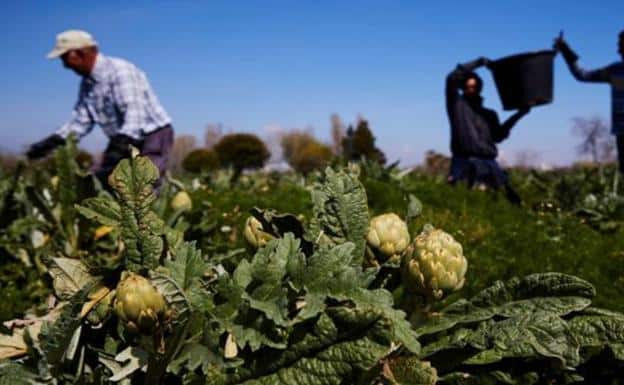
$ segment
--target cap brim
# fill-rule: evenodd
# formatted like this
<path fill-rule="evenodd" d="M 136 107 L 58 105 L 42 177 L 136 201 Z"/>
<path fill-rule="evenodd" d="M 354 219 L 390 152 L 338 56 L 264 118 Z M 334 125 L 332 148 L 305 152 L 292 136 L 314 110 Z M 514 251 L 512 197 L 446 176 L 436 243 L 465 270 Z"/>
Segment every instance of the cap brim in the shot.
<path fill-rule="evenodd" d="M 59 57 L 63 55 L 67 50 L 68 49 L 55 48 L 47 54 L 47 58 L 50 59 L 54 59 Z"/>

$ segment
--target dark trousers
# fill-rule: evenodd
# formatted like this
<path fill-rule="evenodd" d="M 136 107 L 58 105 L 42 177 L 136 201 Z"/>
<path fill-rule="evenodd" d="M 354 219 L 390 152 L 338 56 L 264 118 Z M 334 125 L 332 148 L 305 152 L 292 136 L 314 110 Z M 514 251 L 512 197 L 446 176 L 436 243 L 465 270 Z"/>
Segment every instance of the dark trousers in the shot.
<path fill-rule="evenodd" d="M 619 171 L 624 174 L 624 134 L 620 134 L 622 135 L 616 135 L 616 139 L 618 156 Z"/>
<path fill-rule="evenodd" d="M 93 171 L 104 187 L 108 188 L 108 177 L 120 160 L 131 157 L 130 146 L 134 146 L 139 150 L 141 155 L 146 156 L 151 160 L 158 169 L 160 173 L 160 177 L 156 185 L 159 186 L 166 170 L 167 165 L 174 138 L 174 132 L 171 125 L 166 125 L 145 136 L 143 140 L 137 140 L 123 135 L 119 135 L 112 138 L 104 152 L 102 161 Z"/>

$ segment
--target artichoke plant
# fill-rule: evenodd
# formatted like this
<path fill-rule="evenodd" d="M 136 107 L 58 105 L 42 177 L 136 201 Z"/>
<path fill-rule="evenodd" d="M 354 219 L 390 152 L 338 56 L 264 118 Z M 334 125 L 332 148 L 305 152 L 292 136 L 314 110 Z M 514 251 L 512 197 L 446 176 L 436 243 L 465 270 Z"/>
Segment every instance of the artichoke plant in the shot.
<path fill-rule="evenodd" d="M 164 319 L 167 306 L 164 298 L 152 285 L 146 278 L 134 273 L 130 273 L 118 284 L 113 305 L 116 314 L 123 323 L 127 330 L 133 333 L 152 334 L 160 323 Z"/>
<path fill-rule="evenodd" d="M 447 293 L 460 289 L 464 284 L 467 267 L 467 261 L 463 253 L 462 245 L 449 234 L 430 225 L 426 225 L 423 230 L 414 240 L 407 249 L 402 259 L 401 267 L 403 280 L 407 290 L 421 294 L 428 299 L 440 299 Z"/>
<path fill-rule="evenodd" d="M 190 197 L 186 191 L 179 191 L 173 198 L 171 202 L 171 208 L 177 211 L 190 211 L 192 208 L 192 201 Z"/>
<path fill-rule="evenodd" d="M 252 216 L 246 219 L 245 227 L 243 233 L 246 240 L 253 246 L 257 248 L 265 246 L 269 241 L 275 238 L 273 235 L 265 231 L 264 230 L 262 224 L 259 220 Z"/>
<path fill-rule="evenodd" d="M 410 236 L 407 225 L 399 216 L 394 213 L 386 213 L 372 218 L 370 222 L 367 237 L 367 241 L 369 246 L 378 251 L 384 256 L 388 258 L 401 254 L 408 246 L 410 242 Z"/>

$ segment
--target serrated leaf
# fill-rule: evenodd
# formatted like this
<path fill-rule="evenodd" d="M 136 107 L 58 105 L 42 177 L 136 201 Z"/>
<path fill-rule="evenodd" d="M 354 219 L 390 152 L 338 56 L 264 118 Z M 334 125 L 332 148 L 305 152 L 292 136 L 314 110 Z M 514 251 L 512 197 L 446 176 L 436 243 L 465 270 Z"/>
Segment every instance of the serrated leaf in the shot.
<path fill-rule="evenodd" d="M 489 364 L 500 361 L 505 358 L 524 358 L 528 359 L 545 358 L 553 358 L 558 360 L 565 366 L 575 366 L 580 363 L 579 344 L 566 322 L 557 316 L 547 312 L 535 312 L 521 315 L 498 322 L 491 320 L 481 323 L 476 330 L 466 329 L 459 329 L 450 335 L 440 338 L 434 342 L 423 347 L 422 353 L 424 357 L 429 357 L 443 350 L 472 348 L 477 352 L 463 362 L 466 364 L 479 365 Z"/>
<path fill-rule="evenodd" d="M 191 306 L 182 289 L 173 279 L 166 275 L 155 272 L 150 272 L 150 282 L 165 299 L 168 305 L 174 312 L 172 324 L 175 328 L 179 328 L 185 325 L 190 316 L 191 310 Z"/>
<path fill-rule="evenodd" d="M 498 281 L 469 300 L 461 299 L 443 309 L 439 315 L 417 329 L 419 335 L 431 334 L 451 328 L 457 325 L 480 322 L 496 316 L 511 317 L 527 313 L 546 311 L 561 316 L 587 308 L 591 303 L 591 298 L 595 293 L 593 286 L 580 278 L 557 273 L 547 273 L 543 274 L 533 274 L 521 279 L 514 278 L 506 282 Z"/>
<path fill-rule="evenodd" d="M 80 316 L 80 313 L 84 304 L 88 299 L 89 294 L 98 283 L 94 282 L 85 285 L 75 294 L 70 298 L 68 303 L 62 309 L 59 317 L 48 329 L 42 329 L 40 336 L 41 346 L 49 363 L 53 365 L 60 363 L 64 356 L 66 351 L 70 344 L 75 331 L 80 325 L 82 320 Z"/>
<path fill-rule="evenodd" d="M 136 272 L 146 269 L 155 269 L 158 265 L 163 252 L 164 242 L 163 237 L 165 230 L 163 220 L 150 210 L 150 205 L 155 198 L 153 191 L 153 185 L 158 178 L 158 170 L 148 157 L 137 157 L 120 161 L 109 177 L 109 183 L 117 192 L 120 198 L 120 218 L 121 236 L 125 246 L 126 269 Z"/>
<path fill-rule="evenodd" d="M 386 379 L 390 381 L 392 385 L 434 385 L 437 381 L 438 378 L 436 369 L 432 367 L 430 362 L 422 361 L 414 356 L 403 356 L 384 361 L 383 370 L 383 374 Z"/>
<path fill-rule="evenodd" d="M 368 228 L 369 218 L 366 193 L 364 188 L 360 182 L 356 173 L 344 171 L 335 172 L 331 168 L 327 168 L 321 180 L 314 184 L 312 192 L 313 210 L 313 216 L 310 226 L 311 237 L 319 242 L 331 245 L 339 245 L 349 241 L 355 245 L 354 257 L 352 263 L 360 266 L 364 257 L 366 232 Z"/>
<path fill-rule="evenodd" d="M 331 316 L 322 316 L 316 325 L 303 340 L 277 355 L 269 354 L 259 357 L 248 365 L 242 375 L 232 376 L 229 385 L 269 385 L 294 384 L 309 385 L 318 384 L 337 385 L 354 382 L 358 375 L 374 366 L 389 351 L 391 343 L 387 331 L 388 322 L 380 314 L 373 311 L 360 311 L 355 309 L 338 308 L 331 310 Z"/>
<path fill-rule="evenodd" d="M 624 317 L 618 317 L 602 315 L 586 315 L 584 316 L 577 316 L 573 318 L 568 322 L 571 330 L 575 335 L 581 347 L 610 347 L 616 359 L 624 362 Z"/>
<path fill-rule="evenodd" d="M 201 280 L 210 267 L 204 260 L 202 256 L 201 251 L 197 249 L 194 242 L 182 242 L 174 244 L 170 248 L 170 252 L 173 259 L 165 262 L 165 266 L 169 272 L 170 276 L 178 285 L 182 289 L 192 308 L 197 309 L 203 309 L 206 301 L 206 293 L 202 286 Z"/>
<path fill-rule="evenodd" d="M 114 227 L 118 226 L 118 225 L 121 220 L 121 209 L 119 204 L 114 200 L 107 196 L 98 196 L 100 197 L 89 198 L 81 202 L 81 204 L 75 206 L 78 212 L 85 217 L 89 219 L 94 220 L 103 225 Z"/>
<path fill-rule="evenodd" d="M 78 259 L 68 258 L 53 258 L 48 270 L 53 280 L 53 286 L 56 294 L 60 299 L 65 300 L 69 299 L 87 284 L 92 282 L 95 278 L 89 274 L 88 268 Z"/>

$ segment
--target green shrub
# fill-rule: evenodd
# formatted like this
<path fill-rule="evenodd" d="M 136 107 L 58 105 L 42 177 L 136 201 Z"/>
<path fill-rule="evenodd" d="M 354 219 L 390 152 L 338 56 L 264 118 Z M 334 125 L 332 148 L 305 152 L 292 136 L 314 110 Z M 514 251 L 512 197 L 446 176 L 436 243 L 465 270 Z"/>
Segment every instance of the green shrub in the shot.
<path fill-rule="evenodd" d="M 203 171 L 208 171 L 217 169 L 219 166 L 219 160 L 215 152 L 207 149 L 198 149 L 193 151 L 192 151 L 185 157 L 183 161 L 182 166 L 184 170 L 193 173 L 199 173 Z"/>
<path fill-rule="evenodd" d="M 301 132 L 295 131 L 287 134 L 282 137 L 281 144 L 284 158 L 293 169 L 298 172 L 306 175 L 312 171 L 324 167 L 331 161 L 333 154 L 330 147 L 318 141 L 310 134 L 306 132 Z"/>
<path fill-rule="evenodd" d="M 219 142 L 215 146 L 215 150 L 221 165 L 233 168 L 235 173 L 233 178 L 235 181 L 244 169 L 262 168 L 270 157 L 270 153 L 263 141 L 253 134 L 237 133 L 239 134 L 231 134 L 223 136 Z"/>

